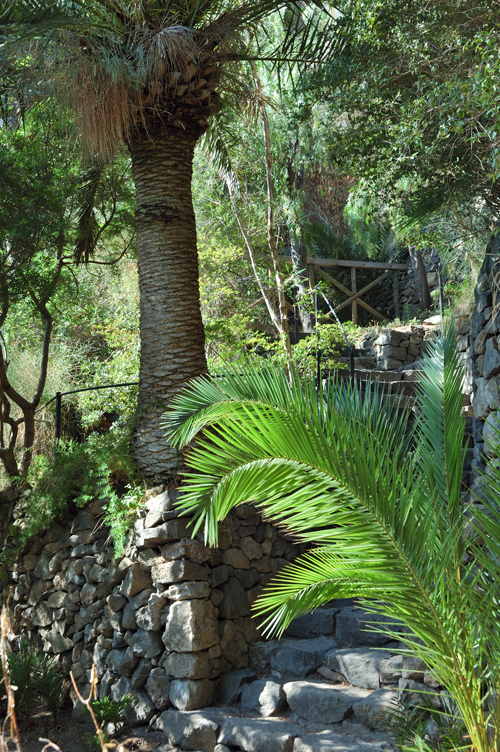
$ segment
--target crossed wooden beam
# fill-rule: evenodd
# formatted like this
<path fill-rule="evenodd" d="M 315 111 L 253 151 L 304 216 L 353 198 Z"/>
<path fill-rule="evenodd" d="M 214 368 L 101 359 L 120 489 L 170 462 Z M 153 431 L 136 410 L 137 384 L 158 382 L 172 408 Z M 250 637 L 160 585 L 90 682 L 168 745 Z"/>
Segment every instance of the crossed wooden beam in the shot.
<path fill-rule="evenodd" d="M 357 323 L 357 304 L 361 306 L 379 320 L 385 320 L 385 316 L 360 298 L 363 295 L 387 279 L 392 273 L 396 317 L 400 318 L 398 271 L 407 271 L 409 265 L 396 263 L 330 259 L 315 257 L 307 257 L 307 264 L 311 286 L 314 287 L 314 271 L 349 297 L 334 309 L 336 313 L 349 305 L 352 305 L 352 317 L 353 323 Z M 380 269 L 385 270 L 383 274 L 357 292 L 356 285 L 356 268 Z M 347 267 L 351 269 L 351 290 L 336 280 L 320 267 Z M 279 256 L 280 261 L 287 263 L 293 263 L 290 256 Z"/>

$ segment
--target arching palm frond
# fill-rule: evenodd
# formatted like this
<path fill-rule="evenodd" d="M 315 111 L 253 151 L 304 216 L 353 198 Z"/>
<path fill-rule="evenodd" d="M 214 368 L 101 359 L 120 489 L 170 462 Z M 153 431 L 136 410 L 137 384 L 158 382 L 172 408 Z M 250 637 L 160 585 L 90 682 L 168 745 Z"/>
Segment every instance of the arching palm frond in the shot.
<path fill-rule="evenodd" d="M 203 524 L 208 543 L 217 543 L 217 524 L 239 503 L 250 502 L 313 548 L 277 574 L 253 607 L 270 633 L 282 632 L 293 619 L 337 597 L 358 597 L 367 609 L 390 618 L 383 628 L 419 656 L 453 695 L 476 749 L 488 750 L 488 723 L 493 723 L 497 706 L 499 638 L 492 628 L 492 604 L 500 603 L 499 578 L 486 574 L 487 556 L 465 533 L 467 521 L 461 500 L 464 424 L 461 393 L 463 371 L 455 345 L 455 335 L 452 331 L 439 335 L 429 348 L 419 386 L 416 429 L 410 432 L 406 414 L 382 399 L 381 393 L 367 389 L 365 393 L 336 381 L 317 394 L 313 380 L 293 375 L 290 381 L 275 368 L 227 374 L 217 382 L 200 378 L 177 397 L 166 419 L 172 437 L 180 447 L 196 437 L 195 445 L 186 452 L 188 465 L 180 508 L 193 515 L 196 530 Z M 480 526 L 483 546 L 500 562 L 498 497 Z"/>

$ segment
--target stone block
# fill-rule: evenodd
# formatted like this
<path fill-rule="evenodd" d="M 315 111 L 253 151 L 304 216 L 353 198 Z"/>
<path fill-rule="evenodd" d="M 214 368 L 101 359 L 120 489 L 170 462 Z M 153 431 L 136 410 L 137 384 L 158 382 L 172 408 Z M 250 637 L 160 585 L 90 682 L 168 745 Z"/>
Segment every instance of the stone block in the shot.
<path fill-rule="evenodd" d="M 229 565 L 236 569 L 249 569 L 250 566 L 248 557 L 246 555 L 241 549 L 235 548 L 229 548 L 223 552 L 222 559 L 223 564 Z"/>
<path fill-rule="evenodd" d="M 164 649 L 161 638 L 158 632 L 152 631 L 146 631 L 142 629 L 138 629 L 133 636 L 131 642 L 131 646 L 136 656 L 150 659 L 160 654 Z"/>
<path fill-rule="evenodd" d="M 165 659 L 161 661 L 167 673 L 175 678 L 203 679 L 209 677 L 209 659 L 208 654 L 205 650 L 204 652 L 184 653 L 173 652 L 165 655 Z"/>
<path fill-rule="evenodd" d="M 106 602 L 110 609 L 114 612 L 119 612 L 125 607 L 127 603 L 127 599 L 122 595 L 118 593 L 112 593 L 107 597 Z"/>
<path fill-rule="evenodd" d="M 384 744 L 380 745 L 380 742 L 374 743 L 368 740 L 367 741 L 354 736 L 340 733 L 337 731 L 326 730 L 321 732 L 307 735 L 301 738 L 296 739 L 292 752 L 375 752 L 375 749 L 385 748 Z"/>
<path fill-rule="evenodd" d="M 220 689 L 219 691 L 220 701 L 226 704 L 232 704 L 238 701 L 245 686 L 247 684 L 255 678 L 254 670 L 247 668 L 237 670 L 228 672 L 222 675 L 220 679 Z"/>
<path fill-rule="evenodd" d="M 122 585 L 122 593 L 129 598 L 137 594 L 146 588 L 151 584 L 151 579 L 148 570 L 144 568 L 137 562 L 130 566 L 128 570 Z"/>
<path fill-rule="evenodd" d="M 283 721 L 267 718 L 252 719 L 248 718 L 228 718 L 222 725 L 217 743 L 248 752 L 292 752 L 295 737 L 304 735 L 303 729 L 297 724 L 289 721 Z"/>
<path fill-rule="evenodd" d="M 219 607 L 219 614 L 221 619 L 233 619 L 250 615 L 250 604 L 244 588 L 240 581 L 235 577 L 229 577 L 228 582 L 222 585 L 221 589 L 225 597 Z"/>
<path fill-rule="evenodd" d="M 286 701 L 285 694 L 281 685 L 278 681 L 272 678 L 264 678 L 246 685 L 243 689 L 241 696 L 241 708 L 243 713 L 256 713 L 261 716 L 266 717 L 280 714 L 284 709 L 286 705 Z"/>
<path fill-rule="evenodd" d="M 217 643 L 218 639 L 217 612 L 211 601 L 207 600 L 188 600 L 175 602 L 170 607 L 163 636 L 163 641 L 168 651 L 179 652 L 194 652 L 206 649 Z"/>
<path fill-rule="evenodd" d="M 133 689 L 140 690 L 144 688 L 146 684 L 147 679 L 153 667 L 151 661 L 145 658 L 142 658 L 137 665 L 131 677 L 131 685 Z"/>
<path fill-rule="evenodd" d="M 278 672 L 283 676 L 304 677 L 314 672 L 322 664 L 325 654 L 338 646 L 336 639 L 325 637 L 319 637 L 314 639 L 289 641 L 281 644 L 271 652 L 270 659 L 270 663 L 271 669 Z"/>
<path fill-rule="evenodd" d="M 208 580 L 209 568 L 184 559 L 183 559 L 155 565 L 152 567 L 151 572 L 154 584 L 169 584 L 189 580 Z"/>
<path fill-rule="evenodd" d="M 162 617 L 165 606 L 169 600 L 166 593 L 157 594 L 153 592 L 149 597 L 147 603 L 135 612 L 135 619 L 139 628 L 148 631 L 159 631 L 162 625 Z"/>
<path fill-rule="evenodd" d="M 360 722 L 372 728 L 386 730 L 386 714 L 393 706 L 393 704 L 398 695 L 397 692 L 387 689 L 382 688 L 375 691 L 365 698 L 354 704 L 353 709 L 355 715 Z"/>
<path fill-rule="evenodd" d="M 243 552 L 249 560 L 259 559 L 263 556 L 263 552 L 262 548 L 251 536 L 245 537 L 240 541 L 240 547 Z"/>
<path fill-rule="evenodd" d="M 328 685 L 321 682 L 307 681 L 288 682 L 283 687 L 288 704 L 294 713 L 309 721 L 323 723 L 327 717 L 329 723 L 336 723 L 341 721 L 350 714 L 358 702 L 370 695 L 369 690 L 355 687 L 337 686 Z"/>
<path fill-rule="evenodd" d="M 397 630 L 392 618 L 381 615 L 370 614 L 358 608 L 348 608 L 342 610 L 336 617 L 336 629 L 335 636 L 338 642 L 342 646 L 372 646 L 376 647 L 381 646 L 390 641 L 390 637 L 378 632 L 370 631 L 370 625 L 373 624 L 377 629 L 382 627 L 385 622 L 391 630 Z"/>
<path fill-rule="evenodd" d="M 205 581 L 197 580 L 199 581 L 184 582 L 175 585 L 171 585 L 166 592 L 167 597 L 174 601 L 207 598 L 210 594 L 210 589 L 208 583 Z"/>
<path fill-rule="evenodd" d="M 138 658 L 130 646 L 126 649 L 114 649 L 110 651 L 107 657 L 106 662 L 107 667 L 116 674 L 127 677 L 132 676 L 135 667 L 138 661 Z"/>
<path fill-rule="evenodd" d="M 198 562 L 204 562 L 210 557 L 210 549 L 197 539 L 186 538 L 182 540 L 162 546 L 160 549 L 162 558 L 167 562 L 185 558 L 195 560 Z"/>
<path fill-rule="evenodd" d="M 490 412 L 485 422 L 483 428 L 484 452 L 488 457 L 492 457 L 499 453 L 495 450 L 500 442 L 500 411 Z"/>
<path fill-rule="evenodd" d="M 110 694 L 112 700 L 117 701 L 121 700 L 125 695 L 129 695 L 133 698 L 131 702 L 125 710 L 123 715 L 123 719 L 126 724 L 132 727 L 136 727 L 148 723 L 156 711 L 155 706 L 146 694 L 133 689 L 130 681 L 123 676 L 119 681 L 112 686 Z"/>
<path fill-rule="evenodd" d="M 169 707 L 171 703 L 169 695 L 171 682 L 165 671 L 161 668 L 153 668 L 150 672 L 146 684 L 146 692 L 154 704 L 157 710 L 164 710 Z"/>
<path fill-rule="evenodd" d="M 497 337 L 492 337 L 486 341 L 486 347 L 484 357 L 483 375 L 487 379 L 500 372 L 500 353 L 497 347 Z"/>
<path fill-rule="evenodd" d="M 380 685 L 379 672 L 379 667 L 382 660 L 390 658 L 390 652 L 361 647 L 357 648 L 337 649 L 327 653 L 324 659 L 324 665 L 330 669 L 341 673 L 351 685 L 371 689 L 378 689 Z"/>
<path fill-rule="evenodd" d="M 214 696 L 214 683 L 210 680 L 206 678 L 201 680 L 179 679 L 175 679 L 171 682 L 170 691 L 170 699 L 173 705 L 180 710 L 195 710 L 211 704 Z"/>
<path fill-rule="evenodd" d="M 335 608 L 320 608 L 315 611 L 293 620 L 289 627 L 285 630 L 284 637 L 294 637 L 306 639 L 315 637 L 332 635 L 334 631 L 335 621 L 335 615 L 340 610 Z"/>
<path fill-rule="evenodd" d="M 388 371 L 395 370 L 399 368 L 403 365 L 403 360 L 399 360 L 392 358 L 383 358 L 377 361 L 377 367 L 383 370 Z"/>
<path fill-rule="evenodd" d="M 381 684 L 392 684 L 396 685 L 402 676 L 403 660 L 403 655 L 396 655 L 382 660 L 379 667 L 379 673 Z"/>
<path fill-rule="evenodd" d="M 190 518 L 178 518 L 168 521 L 161 525 L 152 528 L 144 529 L 139 535 L 137 542 L 138 548 L 146 548 L 160 545 L 184 538 L 189 537 L 191 531 L 189 527 Z"/>
<path fill-rule="evenodd" d="M 184 712 L 171 709 L 162 714 L 158 725 L 168 737 L 171 743 L 184 750 L 196 750 L 196 752 L 214 752 L 216 747 L 217 733 L 219 726 L 218 722 L 206 717 L 203 713 L 191 712 Z"/>
<path fill-rule="evenodd" d="M 250 666 L 259 672 L 265 672 L 270 665 L 271 654 L 280 644 L 280 642 L 276 640 L 271 641 L 266 641 L 256 642 L 249 647 L 249 660 Z"/>

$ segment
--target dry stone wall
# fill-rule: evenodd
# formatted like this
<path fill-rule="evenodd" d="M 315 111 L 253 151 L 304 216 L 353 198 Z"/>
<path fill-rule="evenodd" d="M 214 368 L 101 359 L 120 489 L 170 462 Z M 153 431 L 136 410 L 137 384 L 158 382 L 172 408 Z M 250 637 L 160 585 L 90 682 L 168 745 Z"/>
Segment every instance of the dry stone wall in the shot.
<path fill-rule="evenodd" d="M 129 692 L 135 699 L 126 712 L 129 725 L 143 724 L 171 705 L 180 710 L 191 710 L 211 704 L 218 697 L 221 675 L 248 666 L 250 646 L 260 638 L 255 619 L 250 617 L 250 606 L 272 575 L 298 555 L 303 548 L 262 518 L 251 505 L 239 506 L 220 527 L 218 548 L 205 547 L 200 535 L 191 540 L 187 517 L 179 517 L 175 509 L 176 491 L 161 490 L 146 502 L 146 510 L 138 517 L 123 557 L 116 561 L 108 529 L 101 524 L 103 504 L 97 501 L 78 513 L 70 523 L 53 525 L 9 571 L 2 593 L 4 602 L 9 598 L 13 625 L 17 634 L 26 634 L 36 646 L 57 657 L 66 676 L 71 669 L 81 689 L 87 686 L 93 662 L 100 678 L 100 694 L 118 699 Z"/>

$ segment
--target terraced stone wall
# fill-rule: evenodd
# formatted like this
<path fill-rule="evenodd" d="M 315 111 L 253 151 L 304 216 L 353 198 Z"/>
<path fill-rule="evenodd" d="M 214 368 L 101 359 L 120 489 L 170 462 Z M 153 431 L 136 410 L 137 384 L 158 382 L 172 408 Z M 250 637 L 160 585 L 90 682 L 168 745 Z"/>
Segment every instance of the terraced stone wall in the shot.
<path fill-rule="evenodd" d="M 261 638 L 255 620 L 250 617 L 250 607 L 270 577 L 299 554 L 302 548 L 266 521 L 249 505 L 240 507 L 221 525 L 218 548 L 207 548 L 200 537 L 189 538 L 188 519 L 179 517 L 175 509 L 176 492 L 157 488 L 131 533 L 124 556 L 116 561 L 108 529 L 102 525 L 103 503 L 96 501 L 66 524 L 53 525 L 12 567 L 3 585 L 2 600 L 10 599 L 12 624 L 17 635 L 26 634 L 34 645 L 56 656 L 67 676 L 71 669 L 81 690 L 88 684 L 92 662 L 97 666 L 101 696 L 120 698 L 128 692 L 135 698 L 126 718 L 131 726 L 145 722 L 171 705 L 184 711 L 204 707 L 217 699 L 221 675 L 248 666 L 250 646 Z"/>

